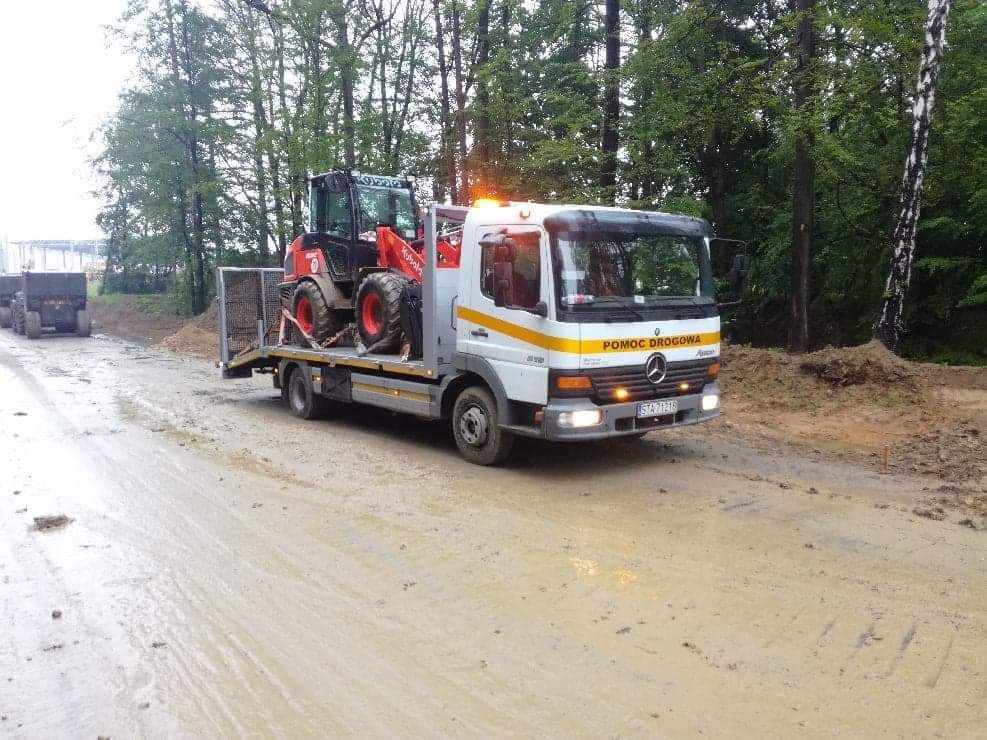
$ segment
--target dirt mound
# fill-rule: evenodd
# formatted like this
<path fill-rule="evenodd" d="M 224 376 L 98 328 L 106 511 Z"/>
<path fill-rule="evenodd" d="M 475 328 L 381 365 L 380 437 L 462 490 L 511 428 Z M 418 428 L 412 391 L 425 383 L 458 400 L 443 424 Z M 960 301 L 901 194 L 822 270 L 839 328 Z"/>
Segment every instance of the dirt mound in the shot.
<path fill-rule="evenodd" d="M 893 471 L 933 476 L 940 480 L 978 485 L 978 481 L 987 481 L 987 454 L 983 440 L 987 429 L 987 370 L 980 368 L 954 368 L 910 362 L 892 355 L 881 345 L 875 342 L 857 347 L 824 350 L 807 355 L 794 355 L 780 350 L 724 345 L 720 383 L 724 396 L 725 430 L 764 445 L 793 444 L 879 468 L 885 445 L 889 450 Z"/>
<path fill-rule="evenodd" d="M 210 331 L 198 326 L 198 318 L 187 323 L 177 331 L 165 337 L 156 343 L 155 347 L 181 353 L 188 353 L 211 359 L 215 359 L 218 355 L 218 336 L 215 327 Z"/>
<path fill-rule="evenodd" d="M 909 462 L 910 472 L 933 474 L 943 480 L 955 482 L 981 480 L 987 473 L 987 456 L 979 427 L 970 420 L 963 420 L 956 424 L 912 434 L 896 453 Z"/>
<path fill-rule="evenodd" d="M 876 339 L 866 344 L 854 347 L 840 348 L 829 348 L 812 353 L 801 359 L 798 365 L 801 370 L 835 386 L 846 386 L 872 384 L 884 386 L 895 384 L 906 384 L 911 385 L 920 373 L 915 365 L 894 355 Z"/>
<path fill-rule="evenodd" d="M 214 299 L 203 313 L 192 318 L 189 322 L 189 324 L 199 329 L 210 332 L 216 333 L 218 329 L 218 302 Z"/>
<path fill-rule="evenodd" d="M 96 329 L 100 332 L 143 344 L 152 344 L 177 331 L 184 325 L 185 319 L 177 315 L 156 311 L 150 311 L 140 305 L 139 296 L 123 295 L 114 295 L 90 299 L 88 306 Z"/>

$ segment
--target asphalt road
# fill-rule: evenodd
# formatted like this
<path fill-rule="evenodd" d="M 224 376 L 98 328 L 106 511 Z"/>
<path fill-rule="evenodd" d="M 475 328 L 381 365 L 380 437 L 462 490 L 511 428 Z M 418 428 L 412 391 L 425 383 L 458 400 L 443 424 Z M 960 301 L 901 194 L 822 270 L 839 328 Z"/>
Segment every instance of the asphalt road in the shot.
<path fill-rule="evenodd" d="M 781 737 L 802 736 L 975 737 L 987 727 L 987 533 L 913 515 L 926 484 L 782 450 L 764 452 L 696 428 L 632 443 L 568 446 L 524 443 L 511 467 L 493 470 L 471 466 L 459 459 L 446 426 L 352 408 L 323 423 L 291 418 L 265 378 L 223 382 L 209 363 L 109 339 L 45 338 L 34 343 L 3 330 L 0 349 L 0 736 L 32 738 L 203 736 L 400 736 Z M 36 532 L 32 517 L 57 513 L 73 519 L 61 528 Z"/>

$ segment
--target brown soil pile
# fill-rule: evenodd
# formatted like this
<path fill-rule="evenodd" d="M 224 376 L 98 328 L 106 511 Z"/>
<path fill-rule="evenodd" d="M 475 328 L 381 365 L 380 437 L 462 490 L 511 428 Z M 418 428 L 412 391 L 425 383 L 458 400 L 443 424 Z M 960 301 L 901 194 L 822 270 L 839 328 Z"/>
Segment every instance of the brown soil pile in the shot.
<path fill-rule="evenodd" d="M 982 439 L 987 426 L 987 368 L 956 368 L 909 362 L 893 355 L 877 342 L 856 347 L 827 349 L 802 356 L 781 351 L 729 345 L 723 347 L 721 385 L 724 395 L 724 419 L 720 427 L 766 445 L 794 444 L 852 459 L 879 469 L 887 445 L 892 472 L 927 475 L 987 492 L 987 450 Z"/>
<path fill-rule="evenodd" d="M 155 343 L 156 347 L 176 352 L 193 354 L 210 359 L 218 359 L 218 305 L 214 300 L 205 312 L 188 320 L 177 330 Z"/>
<path fill-rule="evenodd" d="M 193 354 L 215 360 L 218 356 L 218 335 L 214 328 L 212 333 L 190 323 L 154 344 L 153 346 L 175 352 Z"/>
<path fill-rule="evenodd" d="M 101 332 L 147 345 L 182 353 L 188 353 L 211 359 L 218 358 L 218 306 L 214 300 L 205 312 L 191 319 L 166 313 L 148 311 L 141 308 L 138 296 L 113 296 L 113 301 L 92 300 L 89 305 L 96 329 Z"/>
<path fill-rule="evenodd" d="M 886 385 L 895 384 L 909 384 L 920 374 L 915 365 L 896 356 L 876 339 L 866 344 L 854 347 L 842 348 L 829 348 L 808 354 L 798 363 L 801 370 L 833 385 L 842 386 L 872 384 Z"/>
<path fill-rule="evenodd" d="M 90 300 L 88 306 L 94 325 L 94 330 L 100 332 L 143 344 L 153 344 L 172 334 L 181 328 L 187 320 L 179 316 L 160 313 L 151 313 L 141 309 L 137 304 L 137 296 L 115 296 L 112 303 L 104 302 L 98 299 Z"/>

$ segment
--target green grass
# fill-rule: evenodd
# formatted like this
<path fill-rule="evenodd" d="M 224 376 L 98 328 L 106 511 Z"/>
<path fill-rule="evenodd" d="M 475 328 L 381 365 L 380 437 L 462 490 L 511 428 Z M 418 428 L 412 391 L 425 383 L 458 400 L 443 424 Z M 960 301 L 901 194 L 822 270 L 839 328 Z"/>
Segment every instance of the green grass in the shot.
<path fill-rule="evenodd" d="M 173 295 L 167 293 L 151 294 L 139 294 L 135 295 L 119 293 L 108 293 L 101 296 L 92 294 L 89 299 L 92 303 L 109 308 L 120 306 L 129 306 L 145 314 L 158 315 L 182 315 L 179 303 Z"/>

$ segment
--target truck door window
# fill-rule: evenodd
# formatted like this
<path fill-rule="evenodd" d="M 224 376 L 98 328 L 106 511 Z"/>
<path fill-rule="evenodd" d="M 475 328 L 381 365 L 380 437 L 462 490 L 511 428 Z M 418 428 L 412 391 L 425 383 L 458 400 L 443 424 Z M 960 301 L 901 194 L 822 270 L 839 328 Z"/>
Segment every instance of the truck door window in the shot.
<path fill-rule="evenodd" d="M 482 232 L 480 236 L 481 242 L 499 234 L 509 233 L 518 248 L 513 270 L 513 295 L 510 303 L 514 308 L 533 309 L 540 299 L 541 266 L 540 261 L 540 232 L 535 230 L 511 230 L 501 227 Z M 494 301 L 493 289 L 494 283 L 494 265 L 495 247 L 488 245 L 481 248 L 481 264 L 480 277 L 482 294 Z"/>

